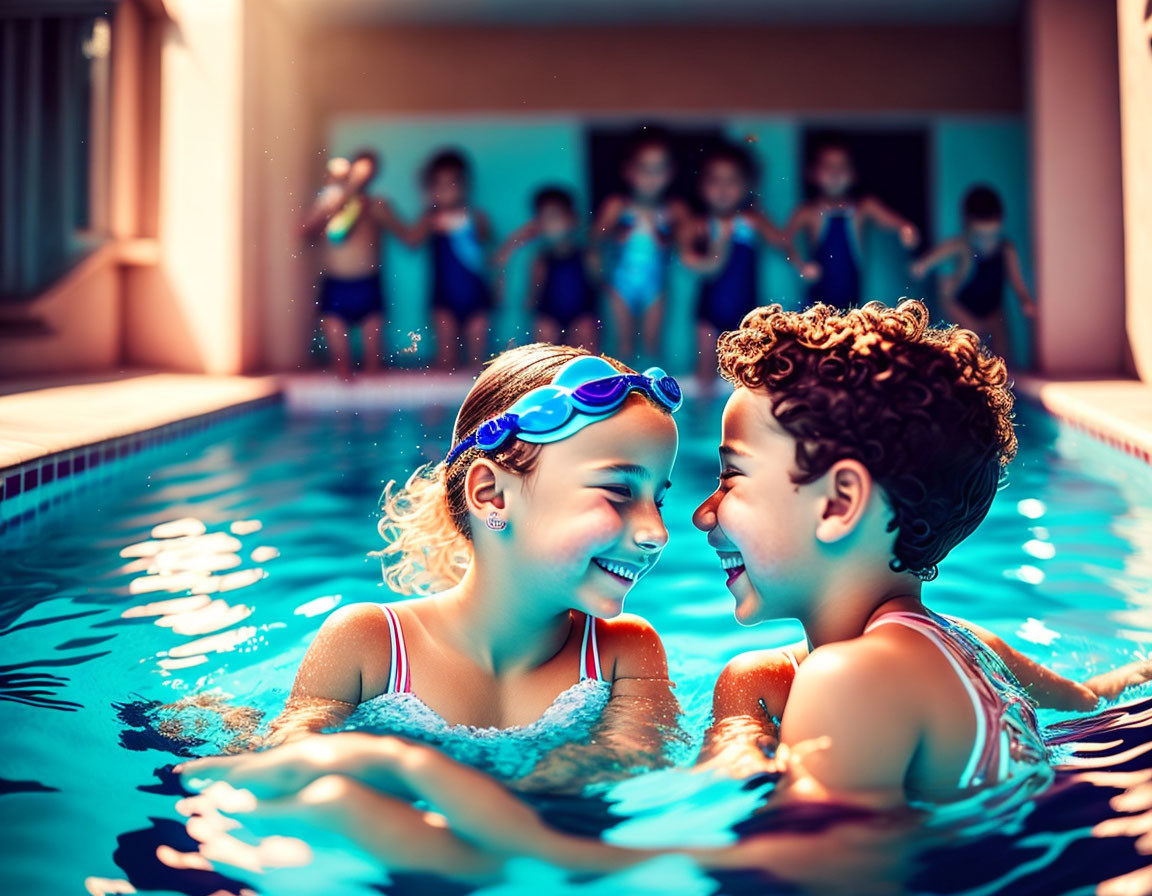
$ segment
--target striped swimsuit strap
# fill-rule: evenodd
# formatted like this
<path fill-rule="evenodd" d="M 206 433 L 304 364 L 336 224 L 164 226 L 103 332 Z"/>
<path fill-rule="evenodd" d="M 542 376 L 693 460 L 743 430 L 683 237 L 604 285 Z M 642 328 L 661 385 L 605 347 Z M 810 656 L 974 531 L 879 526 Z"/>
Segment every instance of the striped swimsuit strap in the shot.
<path fill-rule="evenodd" d="M 867 627 L 866 632 L 884 624 L 897 624 L 917 631 L 935 645 L 948 661 L 962 684 L 972 704 L 975 717 L 976 729 L 973 747 L 959 782 L 960 789 L 966 789 L 976 784 L 985 783 L 990 775 L 994 777 L 1000 764 L 1000 743 L 999 732 L 1001 712 L 997 711 L 999 701 L 993 688 L 980 672 L 964 647 L 949 636 L 945 629 L 931 618 L 908 612 L 892 612 L 879 617 Z"/>
<path fill-rule="evenodd" d="M 409 660 L 401 624 L 395 611 L 389 606 L 381 604 L 389 628 L 391 653 L 390 668 L 386 693 L 412 693 Z M 588 680 L 605 681 L 601 671 L 595 618 L 586 615 L 580 655 L 580 681 Z"/>

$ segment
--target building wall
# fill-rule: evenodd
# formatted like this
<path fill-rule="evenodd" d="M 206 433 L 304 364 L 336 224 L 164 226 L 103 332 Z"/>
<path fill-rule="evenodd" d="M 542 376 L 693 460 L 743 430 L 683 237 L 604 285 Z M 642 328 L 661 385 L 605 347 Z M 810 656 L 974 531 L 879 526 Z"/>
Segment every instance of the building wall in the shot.
<path fill-rule="evenodd" d="M 1117 0 L 1120 75 L 1126 294 L 1126 319 L 1129 341 L 1135 368 L 1145 382 L 1152 382 L 1152 10 L 1144 0 Z"/>
<path fill-rule="evenodd" d="M 1030 44 L 1029 85 L 1032 137 L 1033 225 L 1040 315 L 1038 349 L 1042 372 L 1052 375 L 1075 376 L 1118 373 L 1125 363 L 1124 294 L 1124 244 L 1119 134 L 1119 104 L 1116 7 L 1096 0 L 1033 0 L 1026 9 Z"/>

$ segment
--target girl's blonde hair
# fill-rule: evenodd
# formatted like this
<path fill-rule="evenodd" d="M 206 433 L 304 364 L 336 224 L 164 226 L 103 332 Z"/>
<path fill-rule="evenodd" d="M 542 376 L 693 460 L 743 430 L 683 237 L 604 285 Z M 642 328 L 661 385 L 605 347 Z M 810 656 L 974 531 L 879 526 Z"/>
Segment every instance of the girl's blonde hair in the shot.
<path fill-rule="evenodd" d="M 381 552 L 385 584 L 399 594 L 424 594 L 442 590 L 459 582 L 473 557 L 470 522 L 465 496 L 465 476 L 475 458 L 485 456 L 506 470 L 522 475 L 532 472 L 541 446 L 514 439 L 490 453 L 474 448 L 465 451 L 448 466 L 442 461 L 423 465 L 399 489 L 394 481 L 387 484 L 382 501 L 382 515 L 377 528 L 387 544 Z M 471 434 L 484 422 L 499 415 L 526 393 L 550 383 L 565 363 L 590 353 L 580 348 L 538 343 L 507 350 L 488 363 L 462 404 L 453 429 L 453 446 Z M 625 374 L 635 372 L 617 360 L 605 357 L 606 361 Z"/>

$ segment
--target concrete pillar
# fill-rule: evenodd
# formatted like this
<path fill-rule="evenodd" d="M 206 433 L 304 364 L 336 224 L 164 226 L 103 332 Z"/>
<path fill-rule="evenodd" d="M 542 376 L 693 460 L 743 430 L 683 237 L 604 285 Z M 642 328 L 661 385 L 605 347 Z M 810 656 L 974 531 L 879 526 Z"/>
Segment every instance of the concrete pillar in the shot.
<path fill-rule="evenodd" d="M 1152 382 L 1152 6 L 1145 0 L 1117 0 L 1118 32 L 1125 248 L 1126 316 L 1128 336 L 1136 371 L 1145 382 Z"/>
<path fill-rule="evenodd" d="M 1053 376 L 1116 375 L 1125 367 L 1124 246 L 1121 188 L 1116 6 L 1097 0 L 1031 0 L 1025 12 L 1029 49 L 1028 74 L 1032 145 L 1033 217 L 1037 295 L 1040 308 L 1037 351 L 1041 372 Z M 1134 8 L 1144 0 L 1121 0 L 1121 6 Z M 1148 93 L 1144 93 L 1144 115 L 1148 114 Z M 1145 140 L 1152 139 L 1146 124 Z"/>

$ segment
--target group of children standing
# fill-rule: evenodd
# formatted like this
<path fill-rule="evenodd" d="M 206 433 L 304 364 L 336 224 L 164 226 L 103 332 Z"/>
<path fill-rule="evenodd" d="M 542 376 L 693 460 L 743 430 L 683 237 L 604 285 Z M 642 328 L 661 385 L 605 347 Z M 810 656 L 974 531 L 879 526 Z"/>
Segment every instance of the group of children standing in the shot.
<path fill-rule="evenodd" d="M 350 373 L 349 329 L 362 327 L 365 370 L 377 369 L 383 308 L 379 270 L 381 242 L 389 234 L 412 248 L 427 246 L 437 366 L 448 370 L 487 356 L 490 315 L 502 291 L 503 271 L 517 251 L 533 251 L 530 280 L 536 339 L 600 349 L 601 313 L 611 314 L 619 357 L 656 356 L 663 327 L 668 275 L 673 257 L 699 277 L 695 321 L 699 377 L 713 378 L 716 370 L 715 342 L 720 333 L 737 328 L 745 314 L 760 304 L 759 258 L 765 248 L 781 252 L 808 284 L 807 300 L 846 309 L 860 305 L 865 231 L 872 227 L 894 232 L 908 251 L 920 244 L 918 228 L 875 197 L 857 195 L 853 160 L 845 144 L 830 140 L 817 147 L 806 172 L 816 195 L 799 205 L 783 228 L 756 206 L 756 166 L 746 149 L 733 143 L 718 144 L 704 156 L 697 181 L 700 214 L 669 192 L 676 173 L 669 137 L 656 129 L 642 129 L 634 138 L 620 168 L 625 189 L 604 199 L 587 228 L 572 191 L 548 185 L 534 195 L 530 219 L 493 251 L 493 231 L 487 216 L 470 201 L 471 167 L 462 152 L 442 149 L 429 159 L 420 173 L 426 207 L 414 223 L 404 222 L 386 201 L 366 192 L 380 165 L 376 154 L 365 149 L 352 160 L 334 159 L 329 165 L 329 180 L 304 221 L 305 236 L 322 239 L 325 259 L 319 299 L 321 323 L 335 367 L 342 376 Z M 940 281 L 945 316 L 989 338 L 998 352 L 1008 350 L 1002 295 L 1007 281 L 1030 317 L 1035 307 L 1021 273 L 1018 253 L 1003 232 L 1003 210 L 999 197 L 987 186 L 972 187 L 963 202 L 964 234 L 941 244 L 910 266 L 917 280 L 949 262 L 952 270 Z"/>

